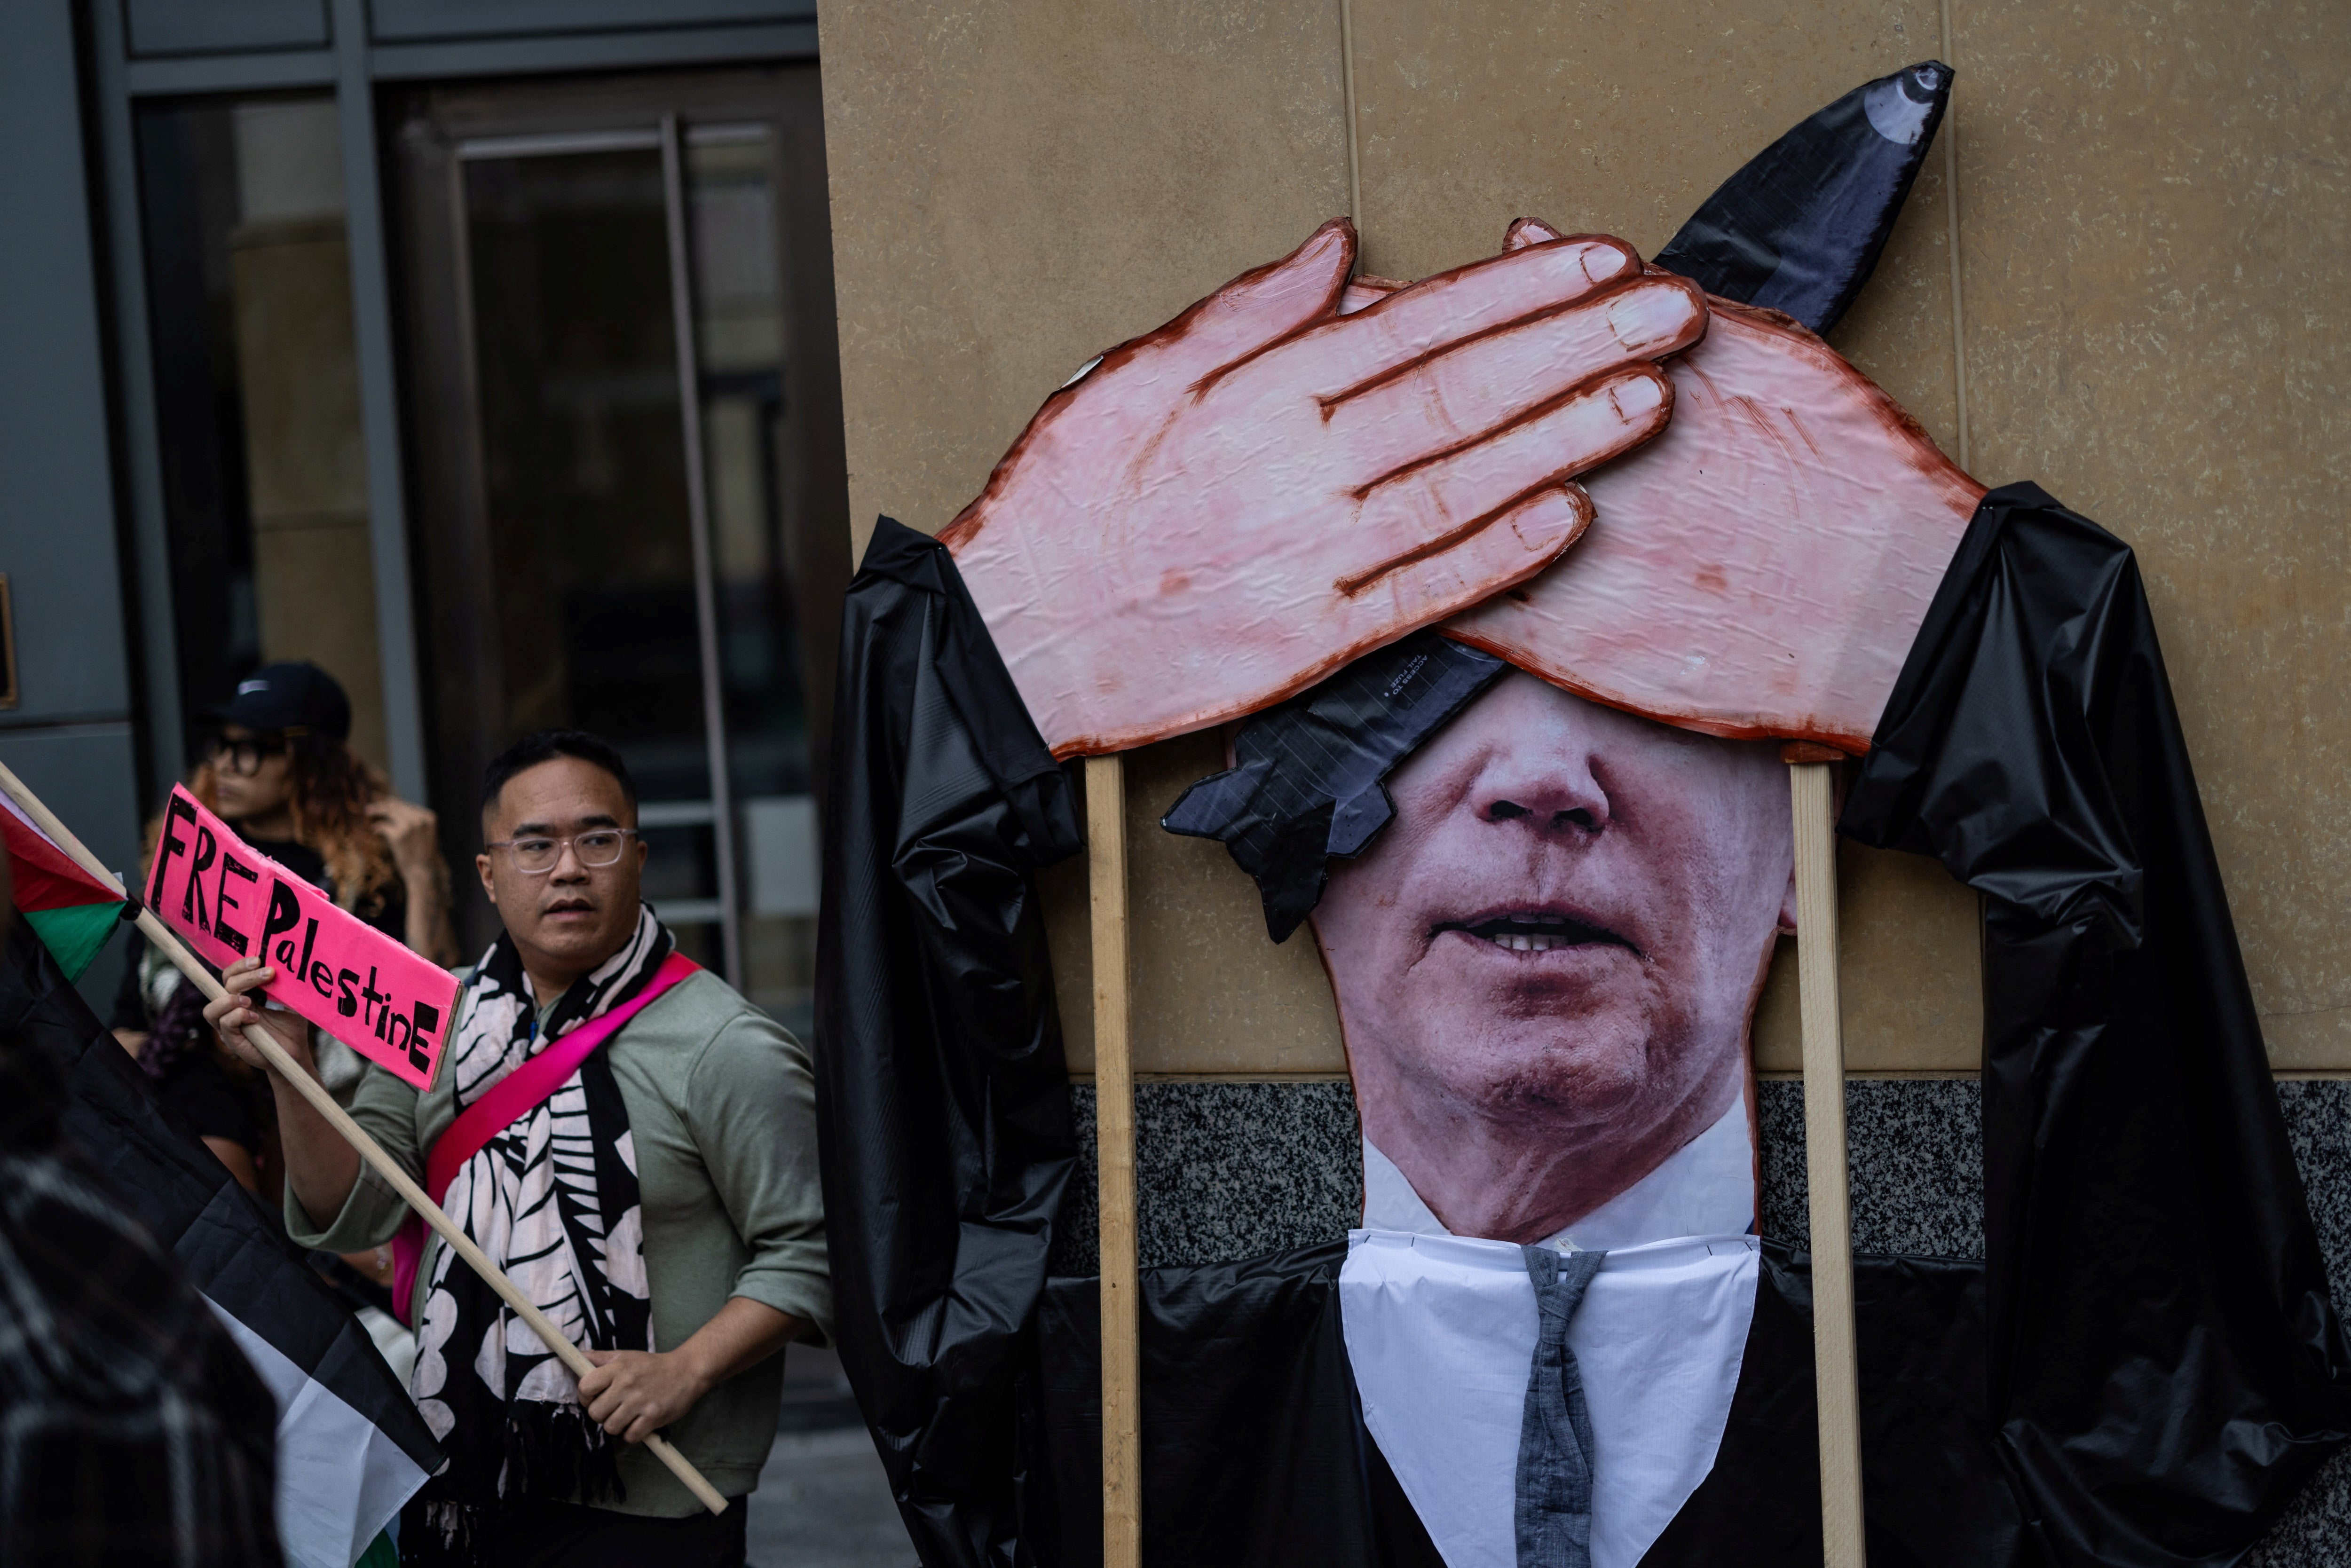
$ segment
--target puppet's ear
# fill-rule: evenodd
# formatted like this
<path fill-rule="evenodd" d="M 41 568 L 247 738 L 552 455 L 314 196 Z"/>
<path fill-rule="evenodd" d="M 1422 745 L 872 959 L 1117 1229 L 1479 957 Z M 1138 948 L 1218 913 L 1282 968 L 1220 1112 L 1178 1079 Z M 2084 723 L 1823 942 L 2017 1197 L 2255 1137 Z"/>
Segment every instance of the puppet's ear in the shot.
<path fill-rule="evenodd" d="M 1826 332 L 1847 309 L 1874 267 L 1945 111 L 1953 78 L 1952 68 L 1929 60 L 1866 84 L 1816 112 L 1754 158 L 1715 192 L 1655 259 L 1658 267 L 1691 278 L 1714 295 L 1784 312 L 1816 332 Z"/>

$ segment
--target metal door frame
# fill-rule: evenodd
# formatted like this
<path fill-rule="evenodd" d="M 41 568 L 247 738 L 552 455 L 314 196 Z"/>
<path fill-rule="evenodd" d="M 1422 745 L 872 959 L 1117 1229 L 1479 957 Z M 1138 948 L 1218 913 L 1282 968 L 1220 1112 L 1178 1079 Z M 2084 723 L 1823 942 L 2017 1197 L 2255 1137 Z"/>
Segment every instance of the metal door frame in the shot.
<path fill-rule="evenodd" d="M 160 429 L 156 411 L 134 124 L 136 103 L 147 99 L 328 89 L 338 103 L 381 675 L 391 782 L 408 800 L 426 800 L 428 771 L 413 584 L 402 413 L 376 99 L 377 84 L 518 78 L 564 73 L 807 63 L 818 57 L 817 26 L 810 0 L 777 0 L 768 18 L 711 26 L 705 17 L 666 26 L 658 4 L 632 25 L 439 40 L 377 39 L 366 0 L 327 0 L 326 47 L 244 47 L 140 57 L 133 50 L 120 0 L 99 0 L 78 8 L 86 16 L 109 287 L 126 494 L 123 501 L 140 629 L 139 699 L 150 797 L 160 798 L 179 777 L 185 752 Z"/>
<path fill-rule="evenodd" d="M 672 901 L 672 917 L 691 923 L 715 919 L 719 926 L 725 977 L 739 985 L 744 977 L 737 834 L 717 619 L 715 549 L 711 535 L 706 451 L 703 426 L 697 313 L 683 152 L 688 143 L 772 139 L 772 129 L 762 122 L 688 127 L 672 111 L 649 129 L 612 128 L 470 137 L 458 141 L 448 162 L 454 267 L 464 371 L 471 386 L 470 412 L 480 419 L 477 325 L 473 311 L 473 265 L 465 202 L 465 168 L 475 162 L 634 151 L 657 152 L 661 159 L 673 327 L 680 398 L 679 432 L 684 454 L 701 691 L 710 792 L 707 800 L 643 802 L 638 810 L 643 827 L 711 826 L 717 886 L 715 900 Z M 469 448 L 481 517 L 487 512 L 478 431 Z"/>

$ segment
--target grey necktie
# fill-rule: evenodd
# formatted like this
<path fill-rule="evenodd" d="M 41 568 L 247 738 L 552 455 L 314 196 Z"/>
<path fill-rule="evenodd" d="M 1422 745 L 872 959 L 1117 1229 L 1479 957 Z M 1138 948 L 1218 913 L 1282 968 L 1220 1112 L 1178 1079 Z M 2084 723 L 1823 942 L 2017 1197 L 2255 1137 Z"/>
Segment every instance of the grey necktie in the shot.
<path fill-rule="evenodd" d="M 1524 1402 L 1514 1493 L 1517 1568 L 1589 1568 L 1593 1483 L 1593 1431 L 1578 1363 L 1566 1343 L 1567 1327 L 1605 1255 L 1596 1250 L 1563 1254 L 1548 1246 L 1522 1246 L 1521 1253 L 1534 1288 L 1540 1329 Z"/>

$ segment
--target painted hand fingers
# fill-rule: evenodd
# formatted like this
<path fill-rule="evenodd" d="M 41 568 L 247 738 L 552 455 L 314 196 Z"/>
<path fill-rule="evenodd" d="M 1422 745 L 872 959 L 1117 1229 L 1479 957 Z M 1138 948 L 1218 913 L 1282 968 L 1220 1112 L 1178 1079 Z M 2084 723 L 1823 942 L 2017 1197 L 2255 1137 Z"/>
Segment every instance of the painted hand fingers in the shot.
<path fill-rule="evenodd" d="M 1621 241 L 1601 237 L 1563 241 L 1488 259 L 1422 280 L 1364 311 L 1340 319 L 1280 350 L 1311 355 L 1315 381 L 1330 393 L 1407 368 L 1478 336 L 1583 299 L 1614 280 L 1638 275 L 1641 262 L 1634 251 Z"/>
<path fill-rule="evenodd" d="M 1672 402 L 1671 383 L 1656 367 L 1640 362 L 1571 389 L 1496 435 L 1428 458 L 1401 465 L 1362 488 L 1359 538 L 1381 554 L 1339 579 L 1342 593 L 1357 594 L 1386 572 L 1471 539 L 1533 495 L 1629 450 L 1665 428 Z"/>
<path fill-rule="evenodd" d="M 1368 457 L 1425 459 L 1467 443 L 1505 435 L 1512 424 L 1535 414 L 1578 383 L 1631 360 L 1657 358 L 1687 348 L 1703 335 L 1708 319 L 1702 293 L 1685 280 L 1661 277 L 1632 279 L 1584 302 L 1526 318 L 1420 362 L 1348 388 L 1323 403 L 1332 433 Z M 1401 297 L 1374 308 L 1392 309 L 1403 302 Z"/>
<path fill-rule="evenodd" d="M 1513 220 L 1507 229 L 1501 251 L 1506 254 L 1558 239 L 1561 232 L 1539 218 L 1520 217 Z"/>
<path fill-rule="evenodd" d="M 1581 487 L 1570 482 L 1542 487 L 1499 509 L 1478 529 L 1444 549 L 1426 550 L 1396 563 L 1353 596 L 1360 611 L 1398 625 L 1416 625 L 1473 605 L 1541 573 L 1580 538 L 1593 517 L 1593 507 Z"/>
<path fill-rule="evenodd" d="M 1160 329 L 1135 341 L 1134 348 L 1151 348 L 1165 357 L 1157 368 L 1185 382 L 1196 381 L 1237 362 L 1333 309 L 1355 256 L 1356 241 L 1352 223 L 1341 217 L 1323 224 L 1291 255 L 1238 277 Z"/>

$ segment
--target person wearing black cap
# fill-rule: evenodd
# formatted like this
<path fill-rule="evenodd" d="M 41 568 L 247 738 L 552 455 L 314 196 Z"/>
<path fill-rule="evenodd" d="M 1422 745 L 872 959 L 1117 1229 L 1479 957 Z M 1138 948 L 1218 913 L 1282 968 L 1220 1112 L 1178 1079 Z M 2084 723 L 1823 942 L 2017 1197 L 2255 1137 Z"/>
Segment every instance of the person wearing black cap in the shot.
<path fill-rule="evenodd" d="M 189 783 L 193 792 L 260 852 L 327 891 L 339 904 L 438 963 L 455 959 L 447 878 L 433 812 L 392 795 L 382 779 L 348 746 L 351 712 L 348 696 L 331 674 L 308 661 L 266 664 L 240 682 L 232 699 L 202 714 L 209 737 Z M 112 1021 L 118 1038 L 245 1186 L 259 1191 L 267 1160 L 263 1113 L 238 1066 L 221 1059 L 201 1020 L 202 999 L 161 955 L 148 949 L 125 981 Z M 362 1064 L 347 1048 L 323 1047 L 340 1066 L 344 1088 L 355 1085 Z"/>
<path fill-rule="evenodd" d="M 435 961 L 454 961 L 455 947 L 448 919 L 447 872 L 439 852 L 434 813 L 392 795 L 381 777 L 350 748 L 350 705 L 338 681 L 308 661 L 269 664 L 238 684 L 234 699 L 205 713 L 213 737 L 192 788 L 255 846 L 335 894 L 338 903 Z"/>

